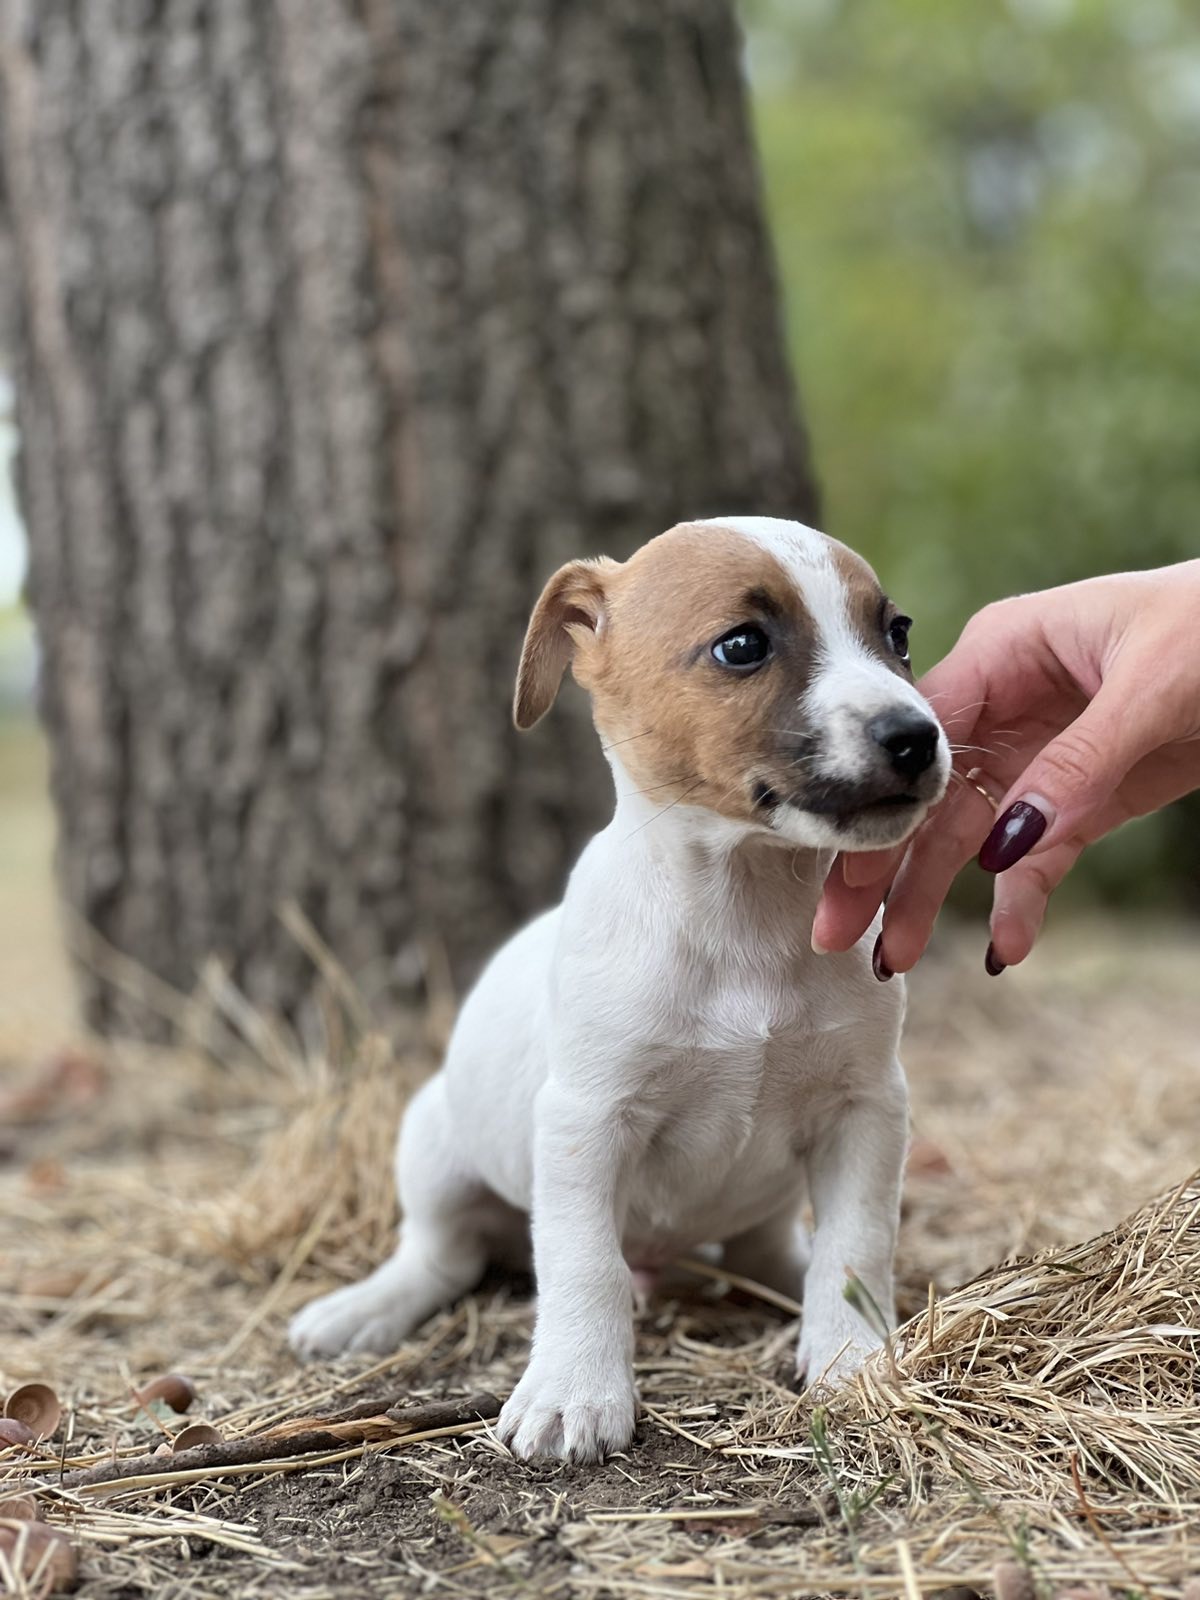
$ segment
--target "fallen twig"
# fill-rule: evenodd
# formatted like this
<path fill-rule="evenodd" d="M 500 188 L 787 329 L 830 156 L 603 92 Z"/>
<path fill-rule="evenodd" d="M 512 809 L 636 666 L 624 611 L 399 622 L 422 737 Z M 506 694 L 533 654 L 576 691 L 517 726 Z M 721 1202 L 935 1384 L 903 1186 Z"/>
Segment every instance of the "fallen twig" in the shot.
<path fill-rule="evenodd" d="M 82 1488 L 146 1475 L 220 1469 L 289 1458 L 323 1450 L 335 1450 L 349 1443 L 375 1442 L 393 1437 L 398 1440 L 417 1432 L 490 1419 L 499 1414 L 500 1400 L 487 1391 L 461 1398 L 418 1405 L 387 1407 L 386 1400 L 368 1400 L 328 1417 L 298 1417 L 258 1435 L 191 1448 L 169 1456 L 145 1455 L 107 1462 L 66 1475 L 62 1481 L 65 1488 Z"/>

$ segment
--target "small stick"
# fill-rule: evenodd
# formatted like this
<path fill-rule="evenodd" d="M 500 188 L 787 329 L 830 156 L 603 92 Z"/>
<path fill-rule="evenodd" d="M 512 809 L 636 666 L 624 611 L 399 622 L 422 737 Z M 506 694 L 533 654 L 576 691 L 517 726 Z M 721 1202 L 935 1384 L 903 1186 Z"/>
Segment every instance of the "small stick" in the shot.
<path fill-rule="evenodd" d="M 764 1526 L 808 1527 L 821 1525 L 822 1517 L 816 1501 L 811 1506 L 789 1509 L 774 1503 L 762 1503 L 750 1506 L 717 1505 L 703 1508 L 679 1508 L 647 1512 L 614 1510 L 602 1510 L 588 1513 L 589 1522 L 611 1522 L 616 1523 L 738 1521 L 756 1522 Z"/>
<path fill-rule="evenodd" d="M 688 1431 L 663 1415 L 643 1400 L 641 1408 L 653 1421 L 692 1444 L 706 1451 L 710 1451 L 715 1447 L 710 1443 Z"/>
<path fill-rule="evenodd" d="M 906 1600 L 921 1600 L 921 1591 L 917 1580 L 910 1547 L 905 1539 L 899 1539 L 896 1544 L 896 1548 L 901 1575 L 904 1583 Z"/>
<path fill-rule="evenodd" d="M 249 1315 L 231 1337 L 217 1357 L 217 1365 L 222 1366 L 228 1364 L 233 1355 L 273 1310 L 299 1270 L 318 1243 L 336 1208 L 339 1198 L 335 1190 L 318 1210 L 316 1215 L 271 1285 Z"/>
<path fill-rule="evenodd" d="M 766 1303 L 770 1304 L 794 1316 L 801 1316 L 803 1308 L 798 1302 L 784 1294 L 743 1276 L 694 1258 L 678 1258 L 674 1264 L 687 1272 L 719 1282 L 723 1282 Z"/>
<path fill-rule="evenodd" d="M 87 1489 L 101 1495 L 106 1491 L 127 1491 L 132 1489 L 157 1488 L 186 1483 L 212 1483 L 215 1476 L 226 1477 L 259 1474 L 268 1476 L 341 1462 L 370 1453 L 396 1448 L 401 1443 L 409 1444 L 433 1439 L 459 1438 L 487 1429 L 490 1425 L 486 1420 L 475 1420 L 441 1428 L 430 1429 L 388 1438 L 363 1441 L 346 1445 L 336 1450 L 255 1461 L 216 1468 L 200 1467 L 175 1472 L 161 1471 L 88 1485 Z"/>
<path fill-rule="evenodd" d="M 927 1305 L 926 1352 L 930 1356 L 935 1352 L 934 1319 L 936 1301 L 934 1284 L 931 1278 L 928 1283 Z"/>
<path fill-rule="evenodd" d="M 1072 1451 L 1069 1460 L 1070 1473 L 1080 1506 L 1090 1527 L 1107 1552 L 1120 1566 L 1138 1592 L 1146 1591 L 1146 1587 L 1127 1561 L 1113 1544 L 1100 1522 L 1084 1491 L 1081 1475 L 1079 1469 L 1077 1452 Z"/>
<path fill-rule="evenodd" d="M 295 1420 L 260 1435 L 195 1447 L 170 1456 L 145 1455 L 102 1464 L 66 1475 L 62 1487 L 80 1488 L 153 1474 L 209 1470 L 218 1473 L 224 1468 L 284 1459 L 323 1450 L 337 1450 L 352 1442 L 376 1442 L 393 1435 L 398 1441 L 411 1433 L 494 1418 L 500 1411 L 500 1400 L 484 1391 L 460 1399 L 381 1410 L 379 1402 L 366 1402 L 349 1409 L 357 1415 Z M 316 1425 L 288 1433 L 287 1429 L 305 1421 Z"/>

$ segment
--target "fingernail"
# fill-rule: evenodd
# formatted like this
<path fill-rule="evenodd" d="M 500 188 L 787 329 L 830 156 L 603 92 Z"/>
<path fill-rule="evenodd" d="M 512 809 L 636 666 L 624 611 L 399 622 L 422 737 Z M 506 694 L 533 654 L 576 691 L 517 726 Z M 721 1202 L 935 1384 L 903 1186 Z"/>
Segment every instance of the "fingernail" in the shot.
<path fill-rule="evenodd" d="M 819 956 L 827 955 L 829 953 L 829 948 L 820 942 L 814 932 L 811 938 L 811 946 L 813 953 Z"/>
<path fill-rule="evenodd" d="M 1000 961 L 995 952 L 994 945 L 989 943 L 986 953 L 984 963 L 987 974 L 997 978 L 1006 970 L 1006 963 Z"/>
<path fill-rule="evenodd" d="M 1048 824 L 1048 815 L 1029 800 L 1019 800 L 1010 806 L 997 820 L 979 852 L 978 859 L 980 867 L 991 873 L 1000 873 L 1011 867 L 1028 853 L 1042 836 Z"/>
<path fill-rule="evenodd" d="M 881 982 L 888 982 L 894 975 L 893 969 L 887 964 L 883 954 L 883 938 L 882 933 L 877 937 L 872 954 L 872 965 L 875 977 Z"/>
<path fill-rule="evenodd" d="M 839 857 L 839 865 L 842 881 L 850 889 L 861 888 L 873 881 L 873 875 L 856 853 L 851 855 Z"/>

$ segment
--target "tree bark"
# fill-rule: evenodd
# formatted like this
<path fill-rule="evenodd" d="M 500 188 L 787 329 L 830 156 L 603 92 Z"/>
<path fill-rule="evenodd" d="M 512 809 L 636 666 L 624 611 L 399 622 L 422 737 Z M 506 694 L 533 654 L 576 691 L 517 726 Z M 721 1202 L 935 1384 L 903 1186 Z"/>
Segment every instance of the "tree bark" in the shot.
<path fill-rule="evenodd" d="M 109 945 L 185 992 L 216 955 L 258 1007 L 292 1014 L 310 991 L 313 969 L 276 914 L 294 899 L 375 1003 L 412 991 L 433 949 L 464 977 L 513 925 L 557 895 L 574 852 L 608 807 L 608 782 L 578 695 L 520 749 L 509 718 L 511 681 L 527 613 L 549 571 L 576 554 L 623 555 L 677 519 L 731 509 L 813 516 L 814 492 L 788 374 L 740 70 L 740 43 L 727 0 L 502 0 L 0 0 L 4 176 L 15 244 L 21 501 L 26 519 L 66 901 Z M 87 1015 L 100 1029 L 152 1026 L 105 976 L 84 970 Z"/>

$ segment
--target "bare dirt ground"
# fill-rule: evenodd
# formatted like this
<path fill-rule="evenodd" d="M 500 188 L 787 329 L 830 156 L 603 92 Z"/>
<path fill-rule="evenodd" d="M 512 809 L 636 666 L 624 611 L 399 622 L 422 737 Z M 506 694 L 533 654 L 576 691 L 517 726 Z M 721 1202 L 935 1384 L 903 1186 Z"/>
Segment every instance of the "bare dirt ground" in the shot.
<path fill-rule="evenodd" d="M 41 1515 L 67 1532 L 79 1559 L 82 1593 L 95 1596 L 642 1595 L 697 1597 L 932 1594 L 962 1584 L 980 1592 L 1181 1595 L 1200 1570 L 1200 1406 L 1194 1341 L 1200 1336 L 1200 1190 L 1185 1183 L 1200 1162 L 1200 935 L 1192 928 L 1075 923 L 1057 928 L 1025 969 L 986 979 L 979 928 L 951 927 L 912 984 L 907 1050 L 916 1138 L 906 1195 L 900 1262 L 901 1313 L 913 1319 L 896 1359 L 828 1408 L 793 1391 L 794 1315 L 747 1288 L 703 1278 L 640 1311 L 636 1357 L 645 1412 L 631 1451 L 596 1469 L 516 1464 L 470 1411 L 409 1441 L 386 1408 L 510 1388 L 529 1338 L 532 1286 L 496 1276 L 391 1357 L 300 1369 L 284 1349 L 286 1316 L 309 1296 L 379 1260 L 392 1228 L 390 1141 L 405 1094 L 435 1062 L 445 1007 L 397 1040 L 362 1034 L 352 1008 L 331 1000 L 324 1038 L 306 1049 L 245 1011 L 217 975 L 184 1023 L 220 1040 L 216 1053 L 100 1048 L 77 1031 L 47 883 L 48 822 L 30 787 L 26 778 L 0 785 L 0 1387 L 48 1381 L 66 1406 L 58 1433 L 31 1453 L 0 1453 L 0 1495 L 31 1491 Z M 260 1458 L 169 1474 L 160 1458 L 130 1479 L 119 1472 L 196 1417 Z M 187 1417 L 134 1403 L 130 1390 L 166 1370 L 187 1373 L 199 1393 Z M 300 1419 L 325 1418 L 323 1446 L 282 1461 L 278 1442 Z M 0 1591 L 39 1592 L 6 1555 L 0 1504 Z"/>

